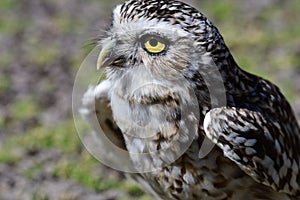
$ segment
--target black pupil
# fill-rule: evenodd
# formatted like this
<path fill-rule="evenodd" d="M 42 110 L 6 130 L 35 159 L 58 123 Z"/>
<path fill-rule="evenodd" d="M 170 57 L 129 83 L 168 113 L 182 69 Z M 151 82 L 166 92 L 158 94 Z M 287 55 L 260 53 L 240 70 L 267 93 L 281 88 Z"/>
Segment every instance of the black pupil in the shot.
<path fill-rule="evenodd" d="M 153 39 L 149 39 L 151 40 L 149 41 L 151 46 L 157 46 L 158 45 L 158 41 L 156 39 L 152 38 Z"/>

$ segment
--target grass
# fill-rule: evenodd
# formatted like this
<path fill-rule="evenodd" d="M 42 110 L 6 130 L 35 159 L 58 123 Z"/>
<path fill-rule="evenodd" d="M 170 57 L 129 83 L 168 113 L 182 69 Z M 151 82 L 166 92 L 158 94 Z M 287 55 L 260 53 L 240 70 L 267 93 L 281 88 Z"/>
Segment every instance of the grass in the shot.
<path fill-rule="evenodd" d="M 5 95 L 5 92 L 10 88 L 11 82 L 10 78 L 9 77 L 4 75 L 5 74 L 0 74 L 0 81 L 1 79 L 0 84 L 0 96 L 1 94 Z"/>
<path fill-rule="evenodd" d="M 104 167 L 99 162 L 89 154 L 86 150 L 82 149 L 82 146 L 78 137 L 72 120 L 63 123 L 55 127 L 37 127 L 33 128 L 23 135 L 19 136 L 13 136 L 8 139 L 0 151 L 0 163 L 5 163 L 11 165 L 15 165 L 23 159 L 22 151 L 27 151 L 36 152 L 54 149 L 60 152 L 63 157 L 59 158 L 49 175 L 55 179 L 67 179 L 72 180 L 96 192 L 102 192 L 111 189 L 119 189 L 125 191 L 132 196 L 139 198 L 144 196 L 144 193 L 136 186 L 130 182 L 123 180 L 116 176 L 107 177 L 106 175 L 101 173 L 100 169 Z M 23 176 L 34 180 L 35 177 L 39 175 L 44 168 L 45 163 L 41 162 L 36 162 L 30 167 L 24 170 Z M 35 198 L 39 199 L 38 194 Z"/>
<path fill-rule="evenodd" d="M 1 0 L 0 3 L 0 10 L 6 10 L 14 8 L 17 4 L 18 6 L 17 2 L 19 1 L 15 0 Z"/>
<path fill-rule="evenodd" d="M 24 120 L 32 118 L 37 115 L 40 111 L 40 109 L 35 99 L 28 97 L 29 98 L 15 100 L 10 106 L 10 109 L 12 116 L 13 119 L 19 121 L 24 121 Z"/>
<path fill-rule="evenodd" d="M 64 154 L 75 153 L 81 144 L 74 128 L 72 119 L 63 123 L 56 127 L 50 127 L 40 126 L 32 128 L 25 134 L 18 135 L 14 135 L 8 138 L 0 150 L 0 163 L 7 163 L 12 164 L 23 158 L 22 157 L 22 151 L 38 151 L 50 149 L 55 149 L 59 151 Z M 27 109 L 20 109 L 20 112 L 24 112 L 15 117 L 22 119 L 26 116 L 26 117 L 30 117 L 33 113 L 27 113 Z M 24 108 L 23 102 L 19 107 Z"/>

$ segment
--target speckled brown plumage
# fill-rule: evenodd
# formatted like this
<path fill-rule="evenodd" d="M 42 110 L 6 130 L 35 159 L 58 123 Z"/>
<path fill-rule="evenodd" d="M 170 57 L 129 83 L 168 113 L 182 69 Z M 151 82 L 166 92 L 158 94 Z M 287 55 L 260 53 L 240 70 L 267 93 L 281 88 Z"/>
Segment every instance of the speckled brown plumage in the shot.
<path fill-rule="evenodd" d="M 106 67 L 107 80 L 110 84 L 109 90 L 97 95 L 97 89 L 102 87 L 101 82 L 95 89 L 97 115 L 101 126 L 105 127 L 106 133 L 117 144 L 128 151 L 135 166 L 142 169 L 146 166 L 153 166 L 156 170 L 151 172 L 127 175 L 133 179 L 147 192 L 157 199 L 244 199 L 267 199 L 271 200 L 300 199 L 300 130 L 290 105 L 275 85 L 264 79 L 246 72 L 239 68 L 230 53 L 217 29 L 204 15 L 194 8 L 181 2 L 172 0 L 130 0 L 115 8 L 112 26 L 107 37 L 99 42 L 103 47 L 98 63 L 99 67 Z M 209 88 L 216 82 L 205 82 L 206 77 L 224 83 L 226 106 L 212 107 Z M 203 158 L 198 155 L 205 136 L 216 146 Z M 193 90 L 196 96 L 199 113 L 189 109 L 183 117 L 184 107 L 195 103 L 189 90 Z M 162 43 L 162 51 L 153 48 L 147 49 L 146 45 L 156 45 Z M 186 151 L 177 158 L 177 150 L 188 144 Z M 143 126 L 149 126 L 148 130 L 133 127 L 133 123 Z M 141 43 L 146 36 L 152 38 L 149 44 Z M 150 153 L 145 158 L 134 153 Z M 149 137 L 145 138 L 137 137 L 143 134 Z M 193 132 L 197 132 L 190 139 L 189 135 Z M 158 153 L 162 149 L 167 151 Z"/>

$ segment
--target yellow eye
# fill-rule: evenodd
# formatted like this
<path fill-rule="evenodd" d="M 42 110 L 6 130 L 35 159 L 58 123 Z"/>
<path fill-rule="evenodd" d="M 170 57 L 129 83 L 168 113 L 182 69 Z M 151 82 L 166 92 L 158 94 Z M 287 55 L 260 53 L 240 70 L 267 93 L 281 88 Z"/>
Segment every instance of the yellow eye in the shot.
<path fill-rule="evenodd" d="M 141 40 L 143 48 L 149 53 L 152 54 L 157 54 L 161 53 L 165 51 L 167 47 L 167 41 L 160 37 L 155 35 L 147 35 L 141 38 L 142 42 Z"/>
<path fill-rule="evenodd" d="M 145 43 L 145 48 L 151 53 L 159 53 L 165 50 L 166 45 L 153 38 L 149 40 Z"/>

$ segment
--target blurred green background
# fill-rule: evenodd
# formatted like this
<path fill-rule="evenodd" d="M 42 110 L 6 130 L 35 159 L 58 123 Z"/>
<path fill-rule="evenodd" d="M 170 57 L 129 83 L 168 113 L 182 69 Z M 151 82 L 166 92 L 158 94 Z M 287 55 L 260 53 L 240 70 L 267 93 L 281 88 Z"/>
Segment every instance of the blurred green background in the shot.
<path fill-rule="evenodd" d="M 105 1 L 93 0 L 0 0 L 0 200 L 13 199 L 33 199 L 37 200 L 58 199 L 66 200 L 77 199 L 123 199 L 151 199 L 133 184 L 125 179 L 123 175 L 102 165 L 89 154 L 80 142 L 75 129 L 71 111 L 72 101 L 71 97 L 74 78 L 81 63 L 91 49 L 90 43 L 92 39 L 102 34 L 108 25 L 113 6 L 122 1 L 115 0 Z M 292 104 L 299 119 L 300 111 L 300 9 L 299 0 L 249 0 L 245 1 L 231 0 L 195 0 L 186 2 L 194 5 L 207 15 L 219 29 L 232 53 L 241 67 L 247 70 L 271 80 L 277 84 Z"/>

